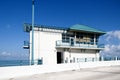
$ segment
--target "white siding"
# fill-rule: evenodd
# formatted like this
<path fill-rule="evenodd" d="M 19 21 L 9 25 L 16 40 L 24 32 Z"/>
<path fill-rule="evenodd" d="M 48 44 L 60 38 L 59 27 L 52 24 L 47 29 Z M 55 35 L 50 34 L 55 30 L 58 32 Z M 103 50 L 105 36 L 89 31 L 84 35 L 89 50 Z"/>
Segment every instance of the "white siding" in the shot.
<path fill-rule="evenodd" d="M 95 50 L 71 50 L 71 54 L 72 52 L 71 56 L 74 57 L 83 58 L 92 57 L 96 57 L 95 54 Z"/>
<path fill-rule="evenodd" d="M 61 38 L 61 33 L 46 32 L 40 31 L 34 31 L 34 59 L 37 60 L 43 58 L 43 64 L 56 64 L 57 63 L 56 60 L 57 62 L 56 57 L 56 48 L 55 50 L 56 42 L 57 40 L 61 40 L 62 36 Z"/>

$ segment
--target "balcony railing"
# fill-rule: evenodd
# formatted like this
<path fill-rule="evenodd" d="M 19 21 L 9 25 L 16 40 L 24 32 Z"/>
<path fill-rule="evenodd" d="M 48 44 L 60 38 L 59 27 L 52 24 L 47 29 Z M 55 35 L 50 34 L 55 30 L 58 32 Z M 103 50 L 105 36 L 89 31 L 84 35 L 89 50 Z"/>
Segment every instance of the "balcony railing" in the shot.
<path fill-rule="evenodd" d="M 78 48 L 92 48 L 90 49 L 95 48 L 102 48 L 100 49 L 104 48 L 104 44 L 96 44 L 95 46 L 93 42 L 75 42 L 65 41 L 59 40 L 57 41 L 56 42 L 56 47 L 65 47 Z"/>

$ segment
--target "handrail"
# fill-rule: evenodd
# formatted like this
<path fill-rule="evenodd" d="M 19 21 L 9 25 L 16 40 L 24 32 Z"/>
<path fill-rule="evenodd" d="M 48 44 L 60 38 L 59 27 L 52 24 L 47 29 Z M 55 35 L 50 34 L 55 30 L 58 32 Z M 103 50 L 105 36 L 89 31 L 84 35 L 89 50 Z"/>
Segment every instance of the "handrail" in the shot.
<path fill-rule="evenodd" d="M 92 48 L 104 48 L 104 44 L 98 44 L 97 42 L 95 46 L 94 43 L 95 42 L 73 42 L 73 43 L 71 46 L 71 42 L 67 40 L 58 40 L 57 42 L 56 40 L 56 44 L 57 48 L 59 46 L 66 46 L 71 47 L 69 46 L 75 47 L 79 47 Z"/>

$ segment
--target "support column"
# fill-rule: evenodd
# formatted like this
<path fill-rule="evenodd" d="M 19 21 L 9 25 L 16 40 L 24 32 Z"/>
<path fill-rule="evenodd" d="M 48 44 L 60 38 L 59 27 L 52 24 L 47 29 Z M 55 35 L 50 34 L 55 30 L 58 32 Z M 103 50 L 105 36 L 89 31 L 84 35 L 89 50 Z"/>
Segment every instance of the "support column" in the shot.
<path fill-rule="evenodd" d="M 76 33 L 75 31 L 75 37 L 74 42 L 76 45 Z"/>
<path fill-rule="evenodd" d="M 96 50 L 96 54 L 95 55 L 96 61 L 99 61 L 99 56 L 100 58 L 99 52 L 100 51 Z"/>
<path fill-rule="evenodd" d="M 96 34 L 94 34 L 94 45 L 96 45 Z"/>
<path fill-rule="evenodd" d="M 69 57 L 69 53 L 70 52 L 66 51 L 64 53 L 64 60 L 65 58 L 64 63 L 71 63 L 68 61 L 70 61 Z"/>
<path fill-rule="evenodd" d="M 102 61 L 104 61 L 104 57 L 102 55 L 101 60 Z"/>
<path fill-rule="evenodd" d="M 116 62 L 117 60 L 117 55 L 115 58 Z"/>
<path fill-rule="evenodd" d="M 69 50 L 69 63 L 71 63 L 71 47 Z"/>

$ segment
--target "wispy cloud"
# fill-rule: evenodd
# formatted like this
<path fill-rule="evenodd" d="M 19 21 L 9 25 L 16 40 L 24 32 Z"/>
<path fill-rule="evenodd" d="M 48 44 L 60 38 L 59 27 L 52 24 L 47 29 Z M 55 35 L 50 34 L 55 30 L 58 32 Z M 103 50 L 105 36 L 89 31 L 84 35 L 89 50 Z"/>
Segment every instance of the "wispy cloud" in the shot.
<path fill-rule="evenodd" d="M 29 54 L 28 56 L 28 54 L 16 53 L 4 51 L 2 52 L 0 52 L 0 60 L 24 60 L 28 59 Z"/>
<path fill-rule="evenodd" d="M 11 53 L 9 53 L 5 51 L 4 51 L 0 53 L 0 56 L 11 56 Z"/>
<path fill-rule="evenodd" d="M 120 30 L 118 30 L 114 31 L 106 32 L 108 33 L 104 35 L 105 47 L 105 48 L 101 53 L 101 55 L 112 56 L 120 56 Z"/>

